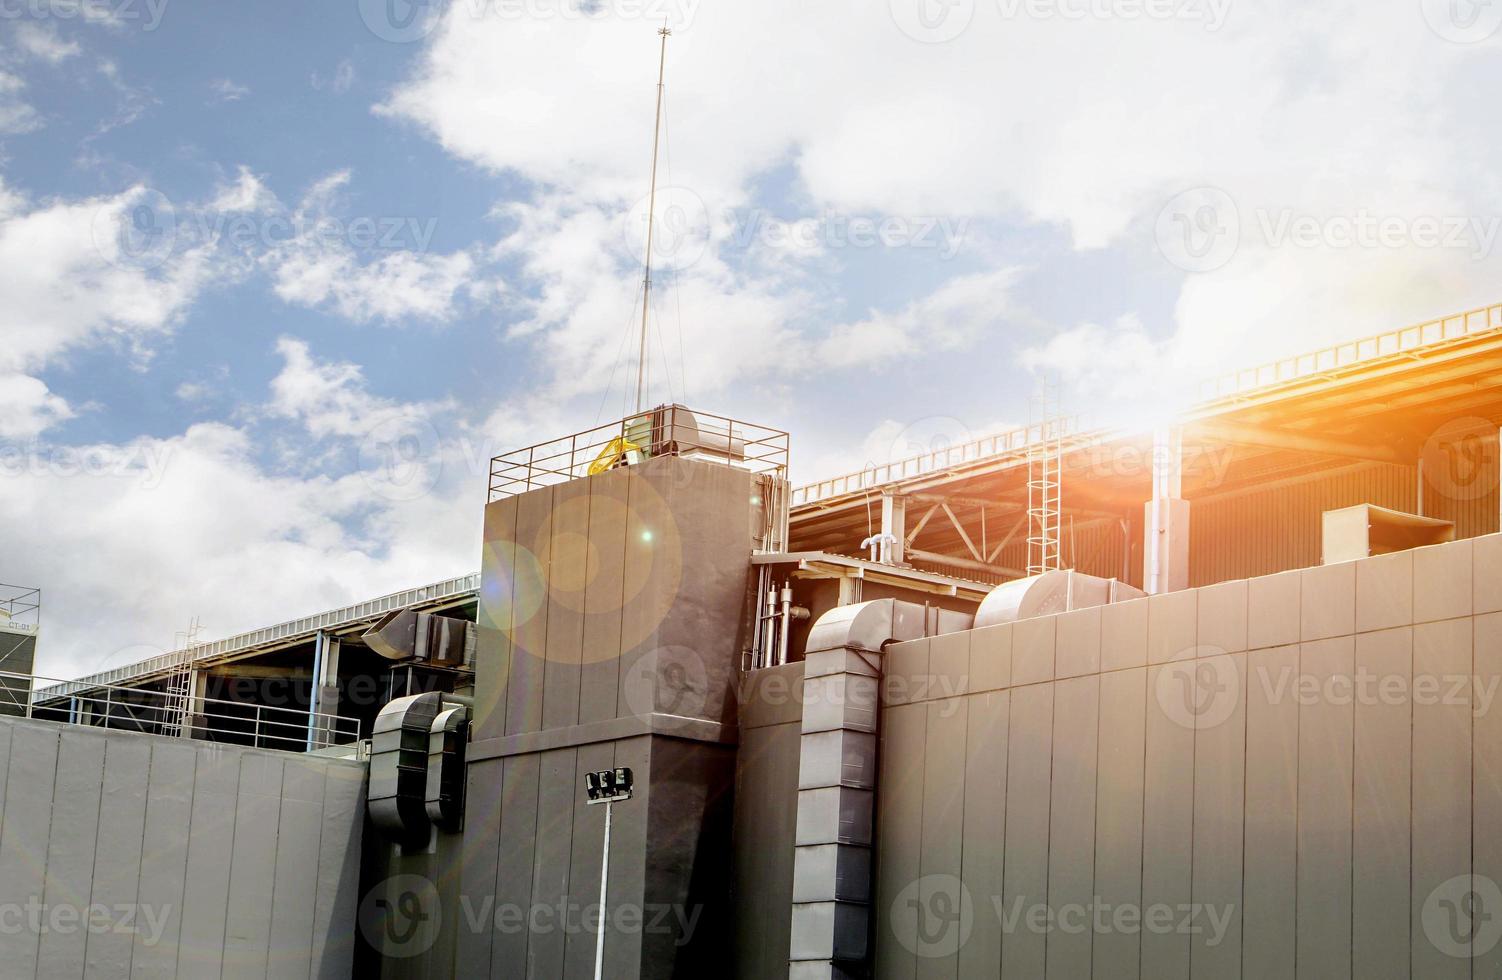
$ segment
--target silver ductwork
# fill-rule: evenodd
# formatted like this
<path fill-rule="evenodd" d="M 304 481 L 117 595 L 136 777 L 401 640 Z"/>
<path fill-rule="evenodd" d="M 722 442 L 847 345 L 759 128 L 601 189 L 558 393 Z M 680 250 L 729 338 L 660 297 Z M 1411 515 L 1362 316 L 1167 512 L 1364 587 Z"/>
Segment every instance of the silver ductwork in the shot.
<path fill-rule="evenodd" d="M 1001 584 L 989 593 L 977 610 L 974 623 L 975 628 L 1004 624 L 1026 619 L 1144 597 L 1147 593 L 1116 579 L 1107 579 L 1067 570 L 1055 570 Z"/>

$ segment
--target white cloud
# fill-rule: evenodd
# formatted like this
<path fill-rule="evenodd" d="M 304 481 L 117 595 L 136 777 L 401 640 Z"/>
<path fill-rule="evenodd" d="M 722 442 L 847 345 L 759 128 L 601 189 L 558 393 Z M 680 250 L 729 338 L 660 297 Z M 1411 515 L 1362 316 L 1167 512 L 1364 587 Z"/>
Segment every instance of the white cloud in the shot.
<path fill-rule="evenodd" d="M 344 94 L 349 90 L 355 79 L 355 69 L 351 60 L 347 58 L 341 60 L 330 77 L 325 77 L 315 71 L 310 77 L 310 84 L 316 90 L 327 90 L 337 94 Z"/>
<path fill-rule="evenodd" d="M 475 266 L 474 258 L 464 250 L 444 254 L 427 251 L 437 221 L 393 216 L 364 216 L 340 219 L 334 216 L 334 206 L 351 175 L 346 169 L 316 181 L 290 219 L 300 233 L 276 244 L 263 259 L 272 276 L 274 292 L 285 301 L 311 307 L 329 307 L 351 321 L 392 323 L 412 319 L 444 322 L 453 316 Z M 363 240 L 379 256 L 366 261 L 354 246 Z"/>
<path fill-rule="evenodd" d="M 14 36 L 21 50 L 32 57 L 55 64 L 81 53 L 81 46 L 74 40 L 63 40 L 55 27 L 37 22 L 24 22 L 16 25 Z"/>
<path fill-rule="evenodd" d="M 34 438 L 53 424 L 71 417 L 74 413 L 64 399 L 50 392 L 46 384 L 36 378 L 16 373 L 0 373 L 0 439 L 24 440 Z"/>
<path fill-rule="evenodd" d="M 276 197 L 249 168 L 241 165 L 234 183 L 220 186 L 209 210 L 230 213 L 238 213 L 271 210 L 280 206 Z"/>
<path fill-rule="evenodd" d="M 1472 131 L 1498 81 L 1497 39 L 1474 45 L 1451 44 L 1427 29 L 1416 5 L 1312 7 L 1288 0 L 1173 5 L 1214 19 L 1108 16 L 1128 5 L 1096 4 L 1107 16 L 1063 17 L 1064 4 L 949 4 L 952 15 L 974 11 L 969 27 L 947 44 L 919 44 L 896 26 L 907 6 L 773 3 L 696 6 L 668 43 L 667 84 L 674 184 L 690 186 L 715 214 L 753 200 L 759 179 L 786 167 L 808 209 L 909 217 L 970 216 L 1061 233 L 1081 252 L 1116 247 L 1142 257 L 1148 274 L 1183 280 L 1175 324 L 1153 325 L 1174 358 L 1210 371 L 1496 298 L 1479 294 L 1502 272 L 1500 261 L 1408 246 L 1385 250 L 1266 248 L 1247 241 L 1226 269 L 1196 276 L 1180 273 L 1155 254 L 1151 229 L 1165 203 L 1188 187 L 1224 187 L 1245 211 L 1372 210 L 1392 216 L 1502 217 L 1502 184 L 1494 179 L 1490 142 Z M 526 246 L 530 271 L 550 270 L 537 321 L 602 320 L 629 306 L 629 276 L 591 288 L 580 275 L 571 287 L 547 251 L 567 250 L 594 274 L 610 251 L 586 245 L 579 236 L 611 234 L 582 212 L 591 204 L 610 214 L 640 197 L 650 148 L 655 42 L 649 25 L 607 4 L 598 18 L 509 17 L 492 5 L 453 4 L 427 43 L 412 78 L 392 92 L 376 111 L 414 123 L 460 160 L 519 175 L 544 190 L 538 199 L 568 197 L 579 210 L 554 222 L 559 232 Z M 860 354 L 911 350 L 914 312 L 898 310 L 862 320 L 860 339 L 835 334 L 824 351 L 859 363 Z M 595 349 L 616 329 L 570 324 L 553 344 L 598 367 Z M 753 276 L 720 277 L 695 267 L 691 276 L 740 301 L 770 292 Z M 776 301 L 757 312 L 790 319 L 795 311 Z M 775 343 L 779 327 L 761 325 L 758 339 Z M 1003 254 L 997 272 L 1018 261 Z"/>
<path fill-rule="evenodd" d="M 18 135 L 33 131 L 41 127 L 42 123 L 34 108 L 24 100 L 25 83 L 20 77 L 0 69 L 0 135 Z"/>
<path fill-rule="evenodd" d="M 211 103 L 216 102 L 220 103 L 238 101 L 250 93 L 250 87 L 227 78 L 221 78 L 211 82 L 209 86 L 212 94 Z"/>

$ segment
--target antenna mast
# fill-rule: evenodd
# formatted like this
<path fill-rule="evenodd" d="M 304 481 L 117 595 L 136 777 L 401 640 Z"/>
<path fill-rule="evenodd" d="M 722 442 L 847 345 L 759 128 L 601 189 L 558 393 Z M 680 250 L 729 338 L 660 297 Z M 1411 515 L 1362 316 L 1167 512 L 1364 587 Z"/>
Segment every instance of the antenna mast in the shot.
<path fill-rule="evenodd" d="M 661 47 L 654 133 L 650 188 L 642 303 L 643 309 L 639 342 L 639 359 L 636 392 L 636 411 L 640 412 L 643 407 L 645 376 L 648 357 L 648 322 L 651 280 L 650 276 L 655 212 L 656 179 L 665 65 L 665 51 L 667 39 L 672 33 L 665 25 L 658 32 L 661 38 Z"/>

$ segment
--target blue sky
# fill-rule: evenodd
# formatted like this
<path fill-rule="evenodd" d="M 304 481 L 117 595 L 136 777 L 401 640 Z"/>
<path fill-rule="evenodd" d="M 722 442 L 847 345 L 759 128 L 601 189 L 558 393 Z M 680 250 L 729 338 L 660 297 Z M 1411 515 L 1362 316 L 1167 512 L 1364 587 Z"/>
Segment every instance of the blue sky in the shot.
<path fill-rule="evenodd" d="M 1194 378 L 1496 300 L 1501 185 L 1493 161 L 1499 8 L 1425 0 L 1320 6 L 1262 0 L 855 0 L 730 5 L 702 0 L 463 0 L 413 8 L 401 0 L 245 5 L 153 0 L 12 0 L 0 4 L 0 290 L 0 504 L 0 580 L 44 588 L 43 673 L 66 675 L 152 654 L 197 615 L 213 637 L 474 569 L 488 456 L 620 414 L 627 399 L 660 22 L 671 23 L 651 393 L 792 430 L 795 478 L 806 481 L 1025 420 L 1038 371 L 1063 375 L 1067 407 L 1100 418 L 1150 421 L 1174 406 Z M 416 469 L 394 484 L 380 462 L 399 438 L 421 447 Z"/>

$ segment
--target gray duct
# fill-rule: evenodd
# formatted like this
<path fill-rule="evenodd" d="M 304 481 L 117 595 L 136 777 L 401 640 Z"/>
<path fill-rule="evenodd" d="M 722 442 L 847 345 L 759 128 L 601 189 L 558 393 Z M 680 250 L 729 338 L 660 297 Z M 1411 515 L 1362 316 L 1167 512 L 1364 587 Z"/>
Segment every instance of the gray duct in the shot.
<path fill-rule="evenodd" d="M 449 695 L 431 692 L 395 699 L 382 708 L 374 722 L 371 744 L 368 810 L 373 823 L 383 835 L 406 848 L 426 846 L 434 826 L 445 832 L 457 832 L 462 826 L 465 751 L 470 707 Z"/>
<path fill-rule="evenodd" d="M 387 613 L 362 636 L 362 640 L 375 652 L 391 660 L 422 660 L 440 666 L 473 668 L 476 639 L 475 623 L 405 608 Z"/>
<path fill-rule="evenodd" d="M 1143 597 L 1144 592 L 1116 579 L 1105 579 L 1068 570 L 1055 570 L 1005 583 L 992 590 L 982 602 L 975 615 L 974 627 L 978 628 Z"/>

